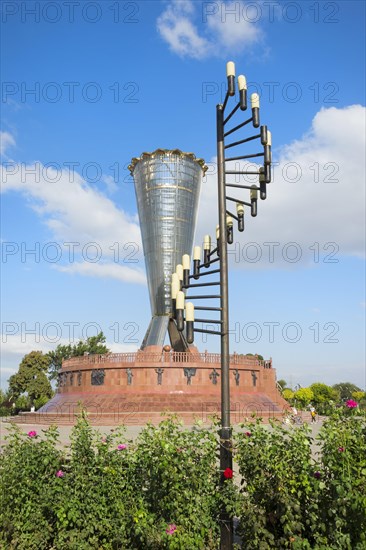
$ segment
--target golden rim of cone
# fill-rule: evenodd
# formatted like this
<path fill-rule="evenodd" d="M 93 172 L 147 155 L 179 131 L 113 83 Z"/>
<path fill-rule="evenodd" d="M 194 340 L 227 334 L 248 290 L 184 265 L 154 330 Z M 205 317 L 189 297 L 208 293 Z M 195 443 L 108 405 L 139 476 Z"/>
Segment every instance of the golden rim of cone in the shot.
<path fill-rule="evenodd" d="M 197 162 L 200 166 L 204 173 L 209 169 L 205 162 L 203 158 L 197 158 L 195 154 L 190 152 L 184 152 L 179 149 L 157 149 L 153 152 L 143 152 L 140 157 L 136 157 L 132 158 L 131 162 L 128 168 L 132 174 L 137 164 L 141 161 L 146 159 L 153 158 L 160 155 L 168 156 L 170 155 L 174 156 L 178 156 L 182 158 L 186 157 L 193 161 Z"/>

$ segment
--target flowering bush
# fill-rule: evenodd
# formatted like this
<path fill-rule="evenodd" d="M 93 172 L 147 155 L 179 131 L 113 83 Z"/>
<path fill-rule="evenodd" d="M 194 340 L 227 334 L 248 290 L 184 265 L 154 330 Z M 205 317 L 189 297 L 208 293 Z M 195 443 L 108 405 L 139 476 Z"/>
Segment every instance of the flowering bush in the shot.
<path fill-rule="evenodd" d="M 51 427 L 40 435 L 33 430 L 24 434 L 15 425 L 10 429 L 7 442 L 0 457 L 0 548 L 19 550 L 110 550 L 114 549 L 137 550 L 141 549 L 164 550 L 219 550 L 221 508 L 238 520 L 237 534 L 241 539 L 241 548 L 263 550 L 278 548 L 329 550 L 364 550 L 366 546 L 366 438 L 365 419 L 342 407 L 323 424 L 318 441 L 313 440 L 308 426 L 284 426 L 274 422 L 270 428 L 258 421 L 245 426 L 234 438 L 234 457 L 239 471 L 228 468 L 220 472 L 218 464 L 219 439 L 216 424 L 207 429 L 197 426 L 192 429 L 183 429 L 176 417 L 169 417 L 157 426 L 147 425 L 134 442 L 126 440 L 124 427 L 119 428 L 104 436 L 90 426 L 85 413 L 81 414 L 73 430 L 69 447 L 61 448 L 56 427 Z M 317 442 L 319 455 L 314 455 L 314 447 Z"/>
<path fill-rule="evenodd" d="M 322 453 L 321 463 L 322 475 L 321 491 L 319 495 L 319 522 L 326 537 L 330 548 L 362 549 L 366 548 L 366 429 L 365 418 L 349 415 L 341 409 L 325 422 L 319 436 L 319 443 Z"/>
<path fill-rule="evenodd" d="M 274 548 L 311 549 L 323 550 L 334 549 L 362 550 L 366 548 L 366 427 L 365 418 L 347 414 L 347 410 L 340 408 L 323 425 L 317 442 L 313 441 L 308 425 L 284 427 L 278 423 L 273 423 L 270 429 L 259 422 L 250 426 L 252 435 L 249 439 L 245 432 L 238 434 L 236 458 L 241 476 L 242 492 L 241 509 L 238 513 L 240 518 L 238 531 L 241 536 L 244 548 L 265 550 Z M 316 442 L 319 449 L 314 454 L 314 446 Z"/>
<path fill-rule="evenodd" d="M 216 549 L 219 533 L 220 494 L 218 490 L 220 475 L 217 463 L 218 436 L 215 428 L 205 429 L 183 430 L 176 418 L 165 419 L 157 428 L 148 424 L 135 442 L 126 441 L 123 427 L 102 438 L 88 423 L 86 414 L 82 414 L 72 432 L 70 448 L 60 449 L 57 429 L 53 426 L 39 435 L 33 430 L 24 435 L 15 424 L 11 429 L 0 460 L 1 483 L 0 490 L 0 548 L 21 550 L 64 549 L 86 550 L 93 549 L 181 549 Z"/>

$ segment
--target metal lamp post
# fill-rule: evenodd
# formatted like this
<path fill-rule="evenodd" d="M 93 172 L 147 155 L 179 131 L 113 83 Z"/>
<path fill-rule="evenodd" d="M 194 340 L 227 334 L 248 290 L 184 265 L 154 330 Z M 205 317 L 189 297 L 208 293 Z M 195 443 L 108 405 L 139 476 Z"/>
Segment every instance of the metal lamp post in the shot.
<path fill-rule="evenodd" d="M 227 90 L 224 103 L 217 105 L 216 111 L 217 129 L 217 155 L 218 189 L 219 238 L 220 276 L 221 314 L 221 423 L 220 468 L 222 473 L 228 468 L 232 469 L 232 430 L 230 424 L 229 330 L 228 275 L 228 262 L 227 258 L 228 242 L 233 243 L 232 231 L 232 217 L 237 218 L 239 231 L 244 229 L 244 204 L 250 205 L 252 217 L 257 216 L 257 204 L 258 190 L 263 201 L 266 197 L 266 183 L 270 183 L 271 147 L 271 136 L 266 126 L 262 126 L 260 134 L 225 145 L 225 137 L 232 134 L 251 122 L 254 128 L 258 128 L 260 124 L 259 117 L 259 94 L 252 94 L 251 99 L 252 117 L 225 133 L 225 126 L 238 109 L 244 112 L 247 108 L 247 89 L 245 76 L 240 75 L 238 79 L 239 95 L 239 100 L 229 115 L 225 118 L 225 108 L 229 98 L 235 95 L 235 66 L 233 62 L 227 62 Z M 229 158 L 225 158 L 225 149 L 244 144 L 260 137 L 264 149 L 263 153 L 259 153 Z M 242 171 L 227 171 L 225 162 L 264 156 L 264 166 L 260 168 L 258 172 Z M 237 217 L 227 209 L 227 200 L 235 201 L 235 199 L 227 196 L 226 187 L 249 188 L 251 203 L 237 201 Z M 222 518 L 221 529 L 221 550 L 228 550 L 232 548 L 233 540 L 233 521 L 224 513 Z M 245 186 L 226 183 L 226 174 L 235 174 L 256 173 L 259 177 L 259 188 L 255 186 Z M 231 221 L 229 226 L 228 217 Z"/>
<path fill-rule="evenodd" d="M 219 234 L 218 251 L 220 259 L 220 283 L 221 331 L 221 405 L 220 460 L 221 482 L 223 482 L 223 472 L 228 468 L 232 469 L 232 430 L 230 424 L 230 400 L 229 357 L 229 314 L 228 291 L 228 272 L 227 249 L 225 173 L 224 127 L 224 106 L 219 104 L 216 111 L 217 121 L 217 156 L 218 190 L 219 228 Z M 221 550 L 228 550 L 232 548 L 233 538 L 233 524 L 231 520 L 224 511 L 221 518 Z"/>
<path fill-rule="evenodd" d="M 172 276 L 172 315 L 179 331 L 184 332 L 188 345 L 194 342 L 194 332 L 219 335 L 221 339 L 221 410 L 220 453 L 221 487 L 226 479 L 224 473 L 228 468 L 232 472 L 232 430 L 230 424 L 230 397 L 229 314 L 228 291 L 228 244 L 233 244 L 233 219 L 237 221 L 239 233 L 244 231 L 244 206 L 249 207 L 252 218 L 257 216 L 258 191 L 261 200 L 265 200 L 267 195 L 266 185 L 271 182 L 271 135 L 266 126 L 260 126 L 259 105 L 259 97 L 257 93 L 251 94 L 251 116 L 226 132 L 225 127 L 237 111 L 247 111 L 247 85 L 244 75 L 238 76 L 239 100 L 231 111 L 225 118 L 225 111 L 229 98 L 235 96 L 235 66 L 233 62 L 227 62 L 227 76 L 228 86 L 224 102 L 216 107 L 217 134 L 218 202 L 219 224 L 216 229 L 216 247 L 211 250 L 211 236 L 205 235 L 203 243 L 203 261 L 200 247 L 194 247 L 193 274 L 190 274 L 190 256 L 183 256 L 181 265 L 177 265 L 176 272 Z M 220 293 L 215 295 L 189 295 L 189 300 L 202 299 L 220 299 L 220 307 L 199 306 L 195 308 L 191 302 L 185 302 L 185 291 L 197 287 L 216 286 L 220 286 Z M 226 510 L 222 510 L 220 520 L 221 531 L 220 538 L 220 550 L 231 550 L 233 543 L 233 522 Z M 258 139 L 262 142 L 263 152 L 253 153 L 227 158 L 224 153 L 228 149 L 249 143 Z M 226 170 L 226 162 L 263 157 L 263 166 L 252 170 Z M 225 138 L 251 123 L 254 128 L 260 128 L 259 133 L 225 145 Z M 243 185 L 226 181 L 226 175 L 250 175 L 258 175 L 258 185 Z M 227 195 L 227 188 L 232 188 L 250 191 L 250 202 Z M 195 309 L 200 310 L 220 312 L 220 320 L 194 318 Z M 221 327 L 219 331 L 196 328 L 193 322 L 215 322 Z M 205 275 L 209 276 L 219 273 L 219 281 L 200 283 L 191 283 L 191 278 L 196 280 Z M 236 214 L 230 211 L 227 205 L 228 201 L 236 202 Z M 206 271 L 214 262 L 219 262 L 219 268 Z"/>

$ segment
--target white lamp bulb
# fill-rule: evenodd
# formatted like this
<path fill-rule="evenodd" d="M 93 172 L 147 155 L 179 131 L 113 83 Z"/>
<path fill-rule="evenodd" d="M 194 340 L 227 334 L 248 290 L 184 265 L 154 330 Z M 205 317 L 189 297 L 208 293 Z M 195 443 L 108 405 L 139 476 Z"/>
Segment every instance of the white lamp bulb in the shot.
<path fill-rule="evenodd" d="M 201 258 L 201 247 L 197 246 L 195 246 L 194 249 L 194 256 L 193 254 L 194 260 L 200 260 Z"/>
<path fill-rule="evenodd" d="M 240 214 L 244 214 L 244 205 L 240 203 L 237 203 L 236 208 L 238 216 Z"/>
<path fill-rule="evenodd" d="M 180 281 L 183 281 L 183 268 L 182 264 L 178 264 L 176 267 L 176 272 Z"/>
<path fill-rule="evenodd" d="M 191 302 L 186 302 L 185 307 L 186 316 L 186 320 L 187 322 L 194 321 L 194 304 Z"/>
<path fill-rule="evenodd" d="M 238 78 L 238 86 L 239 90 L 246 90 L 247 88 L 247 86 L 246 77 L 242 75 L 241 74 Z"/>
<path fill-rule="evenodd" d="M 179 290 L 176 296 L 176 309 L 180 309 L 183 310 L 184 308 L 185 296 L 183 292 Z"/>
<path fill-rule="evenodd" d="M 226 67 L 227 77 L 231 76 L 235 76 L 235 66 L 234 62 L 231 62 L 231 61 L 227 63 Z"/>
<path fill-rule="evenodd" d="M 254 93 L 252 94 L 251 95 L 251 105 L 252 109 L 255 108 L 259 108 L 260 104 L 259 97 L 258 93 Z"/>
<path fill-rule="evenodd" d="M 210 250 L 211 248 L 211 239 L 210 235 L 205 235 L 204 240 L 204 249 L 206 250 Z"/>
<path fill-rule="evenodd" d="M 188 254 L 184 254 L 182 258 L 183 270 L 189 270 L 190 268 L 190 256 Z"/>

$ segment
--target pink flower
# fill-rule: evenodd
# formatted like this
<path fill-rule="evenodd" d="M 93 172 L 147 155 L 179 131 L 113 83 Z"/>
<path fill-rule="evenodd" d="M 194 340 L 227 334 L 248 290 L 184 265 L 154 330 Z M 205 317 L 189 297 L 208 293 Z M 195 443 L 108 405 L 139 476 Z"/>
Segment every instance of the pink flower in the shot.
<path fill-rule="evenodd" d="M 58 472 L 57 470 L 56 477 L 60 478 L 64 477 L 65 473 L 64 471 L 60 470 Z"/>
<path fill-rule="evenodd" d="M 168 535 L 172 535 L 177 529 L 176 525 L 174 524 L 169 524 L 167 530 L 166 528 L 166 532 Z"/>
<path fill-rule="evenodd" d="M 232 479 L 233 475 L 233 470 L 230 468 L 226 468 L 223 473 L 224 477 L 227 479 Z"/>
<path fill-rule="evenodd" d="M 340 453 L 345 451 L 345 448 L 341 446 L 338 448 L 338 452 L 340 452 Z"/>
<path fill-rule="evenodd" d="M 117 447 L 118 450 L 125 450 L 127 447 L 127 445 L 125 444 L 119 444 Z"/>
<path fill-rule="evenodd" d="M 33 430 L 31 431 L 29 431 L 27 435 L 31 438 L 35 437 L 37 436 L 37 432 Z"/>
<path fill-rule="evenodd" d="M 350 409 L 356 408 L 358 406 L 357 402 L 351 399 L 350 399 L 346 401 L 346 406 Z"/>

